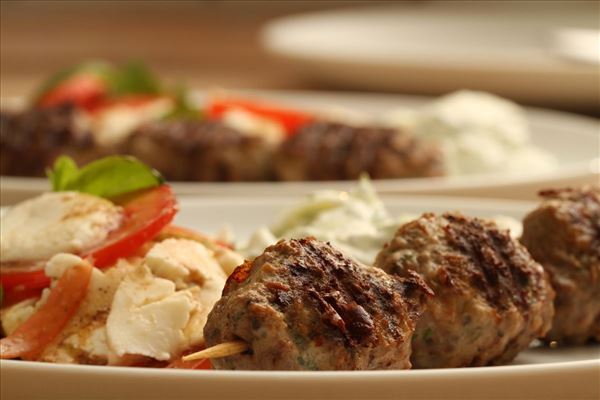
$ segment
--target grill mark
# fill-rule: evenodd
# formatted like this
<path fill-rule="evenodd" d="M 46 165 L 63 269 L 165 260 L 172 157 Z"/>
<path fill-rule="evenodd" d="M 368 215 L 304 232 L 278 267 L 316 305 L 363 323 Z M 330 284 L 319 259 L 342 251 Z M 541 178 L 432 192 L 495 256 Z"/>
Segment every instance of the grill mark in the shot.
<path fill-rule="evenodd" d="M 466 266 L 473 282 L 488 301 L 501 309 L 509 309 L 512 300 L 522 310 L 526 310 L 528 306 L 528 293 L 524 288 L 530 280 L 533 273 L 526 262 L 520 256 L 517 248 L 518 244 L 510 238 L 508 232 L 501 232 L 494 228 L 483 225 L 483 221 L 476 219 L 468 219 L 460 215 L 447 213 L 442 216 L 450 223 L 444 229 L 446 239 L 451 247 L 468 258 L 470 262 Z"/>

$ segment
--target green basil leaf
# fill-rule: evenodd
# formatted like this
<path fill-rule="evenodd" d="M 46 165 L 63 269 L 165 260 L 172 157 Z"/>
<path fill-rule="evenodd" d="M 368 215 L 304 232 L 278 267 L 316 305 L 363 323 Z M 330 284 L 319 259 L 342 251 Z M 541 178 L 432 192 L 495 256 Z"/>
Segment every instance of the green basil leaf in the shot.
<path fill-rule="evenodd" d="M 111 94 L 116 96 L 130 94 L 158 94 L 162 91 L 158 80 L 150 70 L 142 62 L 131 62 L 116 70 L 109 77 L 109 90 Z"/>
<path fill-rule="evenodd" d="M 110 156 L 90 163 L 80 169 L 76 167 L 74 161 L 66 156 L 62 156 L 56 162 L 53 169 L 47 172 L 54 191 L 76 191 L 87 193 L 106 198 L 113 198 L 135 191 L 160 185 L 165 181 L 158 172 L 132 157 L 126 156 Z"/>
<path fill-rule="evenodd" d="M 48 169 L 47 174 L 50 180 L 53 191 L 60 191 L 69 185 L 69 183 L 77 178 L 79 172 L 76 163 L 69 157 L 65 156 L 61 156 L 55 161 L 53 169 Z"/>

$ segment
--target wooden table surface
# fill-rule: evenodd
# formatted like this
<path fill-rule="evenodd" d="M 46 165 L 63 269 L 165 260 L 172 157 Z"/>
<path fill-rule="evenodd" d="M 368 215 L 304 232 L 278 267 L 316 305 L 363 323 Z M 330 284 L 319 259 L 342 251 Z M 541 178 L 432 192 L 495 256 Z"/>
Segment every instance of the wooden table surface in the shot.
<path fill-rule="evenodd" d="M 260 27 L 269 20 L 293 12 L 315 9 L 315 5 L 291 3 L 279 6 L 264 2 L 241 2 L 234 5 L 209 2 L 198 3 L 188 2 L 179 3 L 147 2 L 141 7 L 132 2 L 116 3 L 37 2 L 33 3 L 3 1 L 1 13 L 0 58 L 1 75 L 0 82 L 3 96 L 21 95 L 29 92 L 51 72 L 87 59 L 106 59 L 118 62 L 130 60 L 143 60 L 159 74 L 172 81 L 186 82 L 195 87 L 203 87 L 317 89 L 317 85 L 303 79 L 294 66 L 269 55 L 260 47 Z"/>

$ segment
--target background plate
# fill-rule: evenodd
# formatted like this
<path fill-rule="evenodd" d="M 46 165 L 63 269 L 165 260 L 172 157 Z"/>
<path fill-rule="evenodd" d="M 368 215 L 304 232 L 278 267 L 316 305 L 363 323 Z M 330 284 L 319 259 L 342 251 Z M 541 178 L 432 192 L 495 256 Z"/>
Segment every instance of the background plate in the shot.
<path fill-rule="evenodd" d="M 330 85 L 346 88 L 436 94 L 466 88 L 491 91 L 497 94 L 533 104 L 559 108 L 597 110 L 600 99 L 597 89 L 600 73 L 597 68 L 600 61 L 600 36 L 598 21 L 599 6 L 597 2 L 571 1 L 484 1 L 420 1 L 301 14 L 282 18 L 270 23 L 263 32 L 263 44 L 271 52 L 298 65 L 300 71 Z"/>
<path fill-rule="evenodd" d="M 557 156 L 559 163 L 558 169 L 540 173 L 524 172 L 511 174 L 479 174 L 442 178 L 395 179 L 374 181 L 374 185 L 380 193 L 405 193 L 524 199 L 534 199 L 538 190 L 543 188 L 590 183 L 600 183 L 600 125 L 598 119 L 557 111 L 527 108 L 526 112 L 531 126 L 533 143 Z M 259 91 L 241 90 L 236 93 L 307 109 L 322 109 L 361 114 L 370 117 L 381 115 L 400 107 L 415 108 L 433 99 L 424 97 L 382 94 L 346 93 L 303 91 Z M 333 182 L 263 183 L 207 183 L 171 182 L 177 194 L 228 195 L 308 193 L 318 189 L 329 188 L 345 189 L 352 186 L 354 181 L 337 181 Z M 0 204 L 7 205 L 50 189 L 46 179 L 8 177 L 3 175 L 0 179 Z M 201 92 L 196 92 L 197 101 L 202 102 L 205 95 Z"/>
<path fill-rule="evenodd" d="M 190 399 L 400 399 L 597 399 L 600 395 L 600 345 L 559 349 L 533 348 L 521 353 L 511 366 L 452 369 L 397 371 L 346 372 L 323 372 L 195 371 L 61 365 L 14 361 L 0 361 L 0 394 L 3 399 L 27 398 L 60 399 L 163 399 L 167 398 Z M 275 213 L 299 201 L 299 197 L 251 197 L 242 199 L 222 198 L 181 199 L 181 211 L 177 217 L 176 223 L 208 232 L 216 231 L 226 224 L 241 236 L 245 236 L 260 226 L 274 222 Z M 534 207 L 535 203 L 469 199 L 398 196 L 382 196 L 392 214 L 432 211 L 461 210 L 469 215 L 490 216 L 501 214 L 518 218 Z"/>

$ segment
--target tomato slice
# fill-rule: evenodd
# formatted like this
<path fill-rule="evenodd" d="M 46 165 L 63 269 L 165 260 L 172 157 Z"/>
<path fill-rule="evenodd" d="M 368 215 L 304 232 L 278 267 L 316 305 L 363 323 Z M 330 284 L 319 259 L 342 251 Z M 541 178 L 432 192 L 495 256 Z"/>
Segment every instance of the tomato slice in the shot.
<path fill-rule="evenodd" d="M 6 290 L 14 289 L 18 291 L 22 291 L 26 289 L 41 288 L 47 287 L 50 283 L 50 279 L 42 272 L 46 262 L 37 262 L 36 265 L 38 269 L 32 268 L 31 271 L 23 272 L 12 272 L 2 273 L 0 276 L 0 283 L 2 284 L 3 290 L 8 291 Z"/>
<path fill-rule="evenodd" d="M 57 337 L 75 313 L 86 294 L 93 268 L 89 263 L 84 262 L 66 270 L 50 293 L 46 303 L 26 321 L 21 325 L 9 336 L 0 340 L 0 358 L 5 359 L 21 358 L 29 360 L 35 360 L 48 345 Z"/>
<path fill-rule="evenodd" d="M 178 210 L 178 206 L 170 186 L 162 185 L 154 188 L 128 195 L 116 201 L 118 205 L 123 204 L 125 219 L 119 229 L 110 234 L 106 241 L 97 247 L 86 251 L 83 256 L 92 259 L 95 266 L 101 268 L 112 265 L 117 259 L 132 256 L 145 243 L 158 235 L 163 228 L 171 222 Z"/>
<path fill-rule="evenodd" d="M 102 98 L 106 96 L 108 89 L 106 82 L 96 74 L 82 74 L 80 73 L 72 76 L 61 83 L 42 96 L 37 105 L 43 107 L 50 107 L 65 103 L 72 103 L 78 106 L 86 109 L 94 107 Z"/>
<path fill-rule="evenodd" d="M 144 244 L 158 235 L 163 228 L 171 222 L 178 210 L 178 206 L 171 188 L 167 185 L 163 185 L 131 194 L 117 200 L 116 203 L 123 205 L 124 220 L 120 227 L 111 233 L 105 241 L 97 247 L 86 250 L 80 256 L 89 259 L 97 268 L 103 268 L 113 265 L 118 259 L 134 255 Z M 18 296 L 18 292 L 33 289 L 40 289 L 48 286 L 50 282 L 43 269 L 44 263 L 40 263 L 40 269 L 29 272 L 4 272 L 0 274 L 0 281 L 7 297 L 14 295 Z"/>
<path fill-rule="evenodd" d="M 315 117 L 307 113 L 270 104 L 240 99 L 215 99 L 207 106 L 207 113 L 208 117 L 218 119 L 222 117 L 224 113 L 233 109 L 241 109 L 256 115 L 279 122 L 284 127 L 285 131 L 288 136 L 295 134 L 299 127 L 313 120 Z"/>

